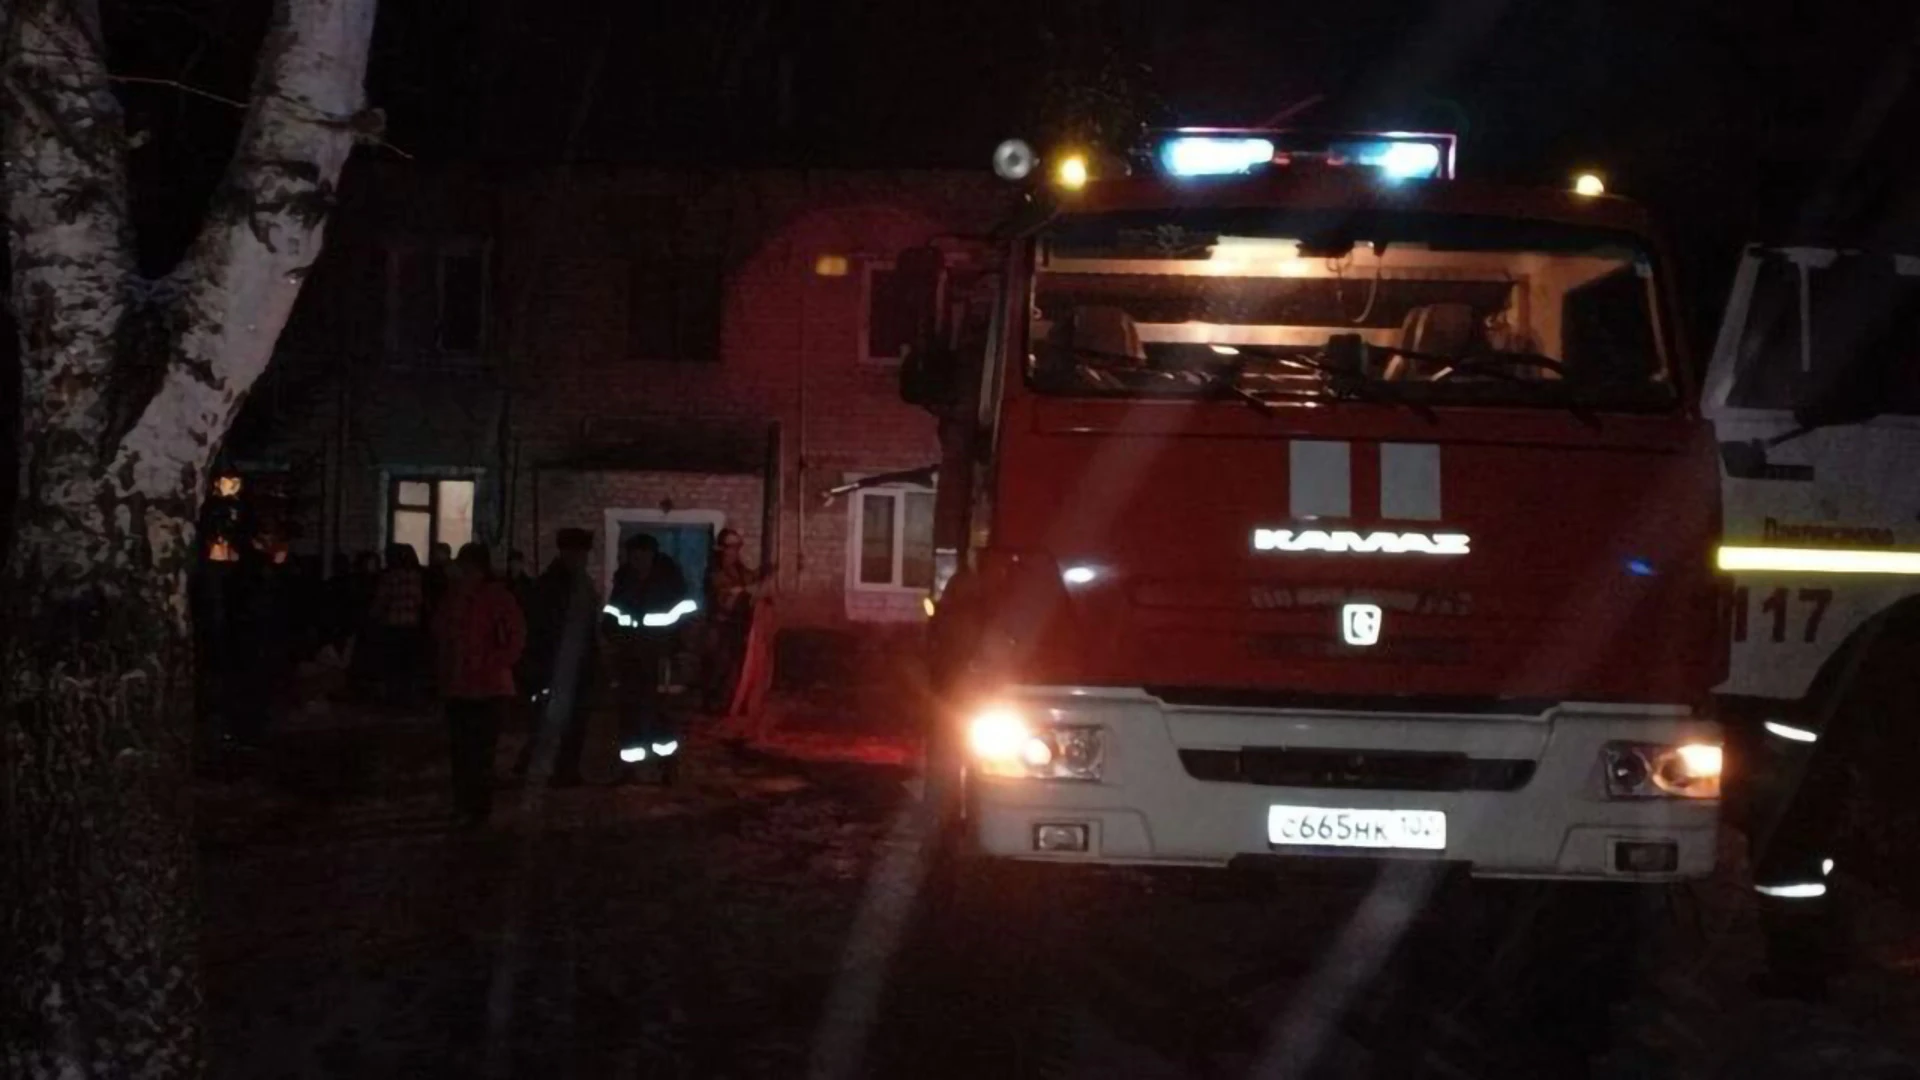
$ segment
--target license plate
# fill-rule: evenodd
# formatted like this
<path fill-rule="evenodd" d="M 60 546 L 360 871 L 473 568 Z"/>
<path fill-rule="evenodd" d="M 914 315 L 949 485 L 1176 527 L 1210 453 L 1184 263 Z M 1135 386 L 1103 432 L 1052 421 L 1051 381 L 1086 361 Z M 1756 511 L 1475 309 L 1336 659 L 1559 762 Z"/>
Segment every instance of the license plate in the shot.
<path fill-rule="evenodd" d="M 1270 807 L 1268 826 L 1270 844 L 1281 846 L 1341 847 L 1443 851 L 1446 846 L 1446 813 L 1428 810 L 1345 809 L 1278 805 Z"/>

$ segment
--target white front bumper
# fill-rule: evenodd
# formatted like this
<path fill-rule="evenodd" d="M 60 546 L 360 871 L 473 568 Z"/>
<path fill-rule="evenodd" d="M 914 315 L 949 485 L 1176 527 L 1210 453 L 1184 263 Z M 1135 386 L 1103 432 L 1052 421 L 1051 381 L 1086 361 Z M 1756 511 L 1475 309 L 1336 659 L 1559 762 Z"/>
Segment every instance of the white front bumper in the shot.
<path fill-rule="evenodd" d="M 1714 868 L 1719 800 L 1611 800 L 1605 796 L 1601 748 L 1612 740 L 1664 743 L 1720 740 L 1719 727 L 1682 707 L 1565 703 L 1539 714 L 1523 716 L 1173 706 L 1141 691 L 1027 688 L 1012 698 L 1037 719 L 1103 728 L 1104 765 L 1099 783 L 969 777 L 969 812 L 975 844 L 987 856 L 1137 864 L 1223 864 L 1239 856 L 1318 855 L 1432 859 L 1468 864 L 1476 876 L 1665 880 L 1702 877 Z M 1464 753 L 1472 758 L 1534 761 L 1532 777 L 1514 791 L 1423 791 L 1277 786 L 1196 779 L 1181 762 L 1180 750 L 1240 750 L 1245 748 Z M 1447 816 L 1445 851 L 1415 852 L 1275 846 L 1268 841 L 1269 809 L 1276 804 L 1343 809 L 1442 810 Z M 1673 843 L 1678 849 L 1677 869 L 1669 873 L 1631 873 L 1614 869 L 1618 841 Z M 1035 850 L 1035 826 L 1055 823 L 1087 825 L 1090 840 L 1086 854 L 1041 854 Z"/>

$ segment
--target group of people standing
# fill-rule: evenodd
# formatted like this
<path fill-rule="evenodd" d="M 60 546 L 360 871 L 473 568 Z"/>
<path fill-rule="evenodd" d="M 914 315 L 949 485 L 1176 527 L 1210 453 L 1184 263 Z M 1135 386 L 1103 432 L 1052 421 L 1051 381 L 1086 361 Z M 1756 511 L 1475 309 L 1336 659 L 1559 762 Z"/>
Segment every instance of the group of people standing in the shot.
<path fill-rule="evenodd" d="M 410 711 L 437 697 L 447 720 L 457 812 L 470 824 L 484 823 L 491 812 L 494 758 L 501 730 L 516 720 L 529 720 L 530 737 L 515 772 L 555 787 L 580 784 L 586 713 L 597 699 L 612 705 L 620 717 L 617 782 L 630 782 L 647 773 L 671 783 L 680 759 L 680 722 L 662 698 L 674 662 L 691 643 L 683 632 L 698 626 L 704 703 L 709 712 L 726 713 L 731 703 L 763 577 L 742 562 L 742 537 L 732 529 L 720 531 L 704 588 L 697 593 L 678 564 L 646 533 L 625 541 L 609 595 L 602 599 L 589 571 L 594 536 L 584 529 L 562 529 L 557 536 L 557 555 L 537 578 L 526 575 L 519 552 L 509 554 L 505 575 L 496 575 L 487 546 L 433 544 L 424 567 L 412 545 L 389 544 L 382 561 L 368 551 L 327 580 L 269 559 L 264 550 L 243 546 L 237 560 L 204 565 L 195 582 L 195 621 L 202 640 L 203 708 L 231 742 L 251 745 L 265 735 L 272 703 L 283 696 L 296 666 L 330 647 L 349 656 L 349 680 L 355 696 Z"/>
<path fill-rule="evenodd" d="M 732 530 L 722 530 L 702 600 L 696 599 L 681 567 L 645 532 L 628 538 L 604 604 L 588 572 L 593 534 L 581 529 L 559 530 L 556 557 L 537 578 L 494 578 L 483 545 L 462 548 L 432 622 L 436 680 L 446 707 L 456 808 L 469 825 L 485 823 L 491 808 L 493 759 L 500 730 L 519 704 L 531 720 L 528 740 L 515 767 L 516 774 L 557 788 L 580 784 L 587 706 L 602 684 L 620 720 L 616 783 L 631 783 L 648 769 L 664 784 L 673 781 L 681 755 L 680 718 L 662 701 L 671 662 L 682 646 L 682 632 L 702 609 L 710 645 L 702 666 L 708 707 L 730 700 L 761 579 L 740 560 L 741 538 Z"/>
<path fill-rule="evenodd" d="M 284 547 L 257 538 L 253 541 L 220 541 L 221 555 L 197 564 L 190 585 L 199 656 L 201 708 L 211 732 L 229 744 L 253 746 L 266 736 L 276 706 L 289 703 L 301 665 L 353 653 L 352 680 L 359 696 L 417 707 L 429 692 L 426 663 L 430 611 L 443 589 L 452 552 L 442 544 L 430 567 L 422 567 L 410 546 L 392 545 L 384 567 L 373 552 L 362 552 L 350 566 L 340 559 L 326 575 L 320 557 L 289 555 Z"/>

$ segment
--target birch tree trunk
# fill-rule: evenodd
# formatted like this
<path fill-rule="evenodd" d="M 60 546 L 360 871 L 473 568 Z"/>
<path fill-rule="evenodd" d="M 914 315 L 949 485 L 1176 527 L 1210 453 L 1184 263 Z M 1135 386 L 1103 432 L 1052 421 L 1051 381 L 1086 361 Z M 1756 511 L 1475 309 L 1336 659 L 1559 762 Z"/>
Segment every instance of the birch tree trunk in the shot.
<path fill-rule="evenodd" d="M 226 430 L 270 357 L 308 267 L 318 254 L 334 184 L 363 120 L 363 80 L 376 0 L 276 0 L 237 149 L 197 237 L 177 268 L 157 281 L 136 276 L 127 210 L 126 137 L 103 57 L 97 0 L 0 1 L 6 211 L 22 369 L 19 503 L 0 587 L 5 634 L 0 749 L 0 1036 L 5 1074 L 17 1077 L 186 1077 L 200 1071 L 196 888 L 190 832 L 191 651 L 185 585 L 208 471 Z"/>

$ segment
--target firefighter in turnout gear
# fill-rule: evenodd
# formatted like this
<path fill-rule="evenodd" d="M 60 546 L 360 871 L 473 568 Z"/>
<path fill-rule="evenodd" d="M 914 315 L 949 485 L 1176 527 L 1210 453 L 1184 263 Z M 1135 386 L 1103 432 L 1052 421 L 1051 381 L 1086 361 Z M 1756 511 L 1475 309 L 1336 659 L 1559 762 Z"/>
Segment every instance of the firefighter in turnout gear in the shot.
<path fill-rule="evenodd" d="M 618 783 L 632 782 L 640 765 L 653 762 L 663 783 L 673 782 L 681 749 L 681 731 L 662 700 L 662 684 L 667 664 L 676 650 L 682 623 L 697 609 L 684 574 L 675 560 L 660 551 L 655 537 L 642 533 L 629 538 L 603 614 L 620 726 Z"/>

